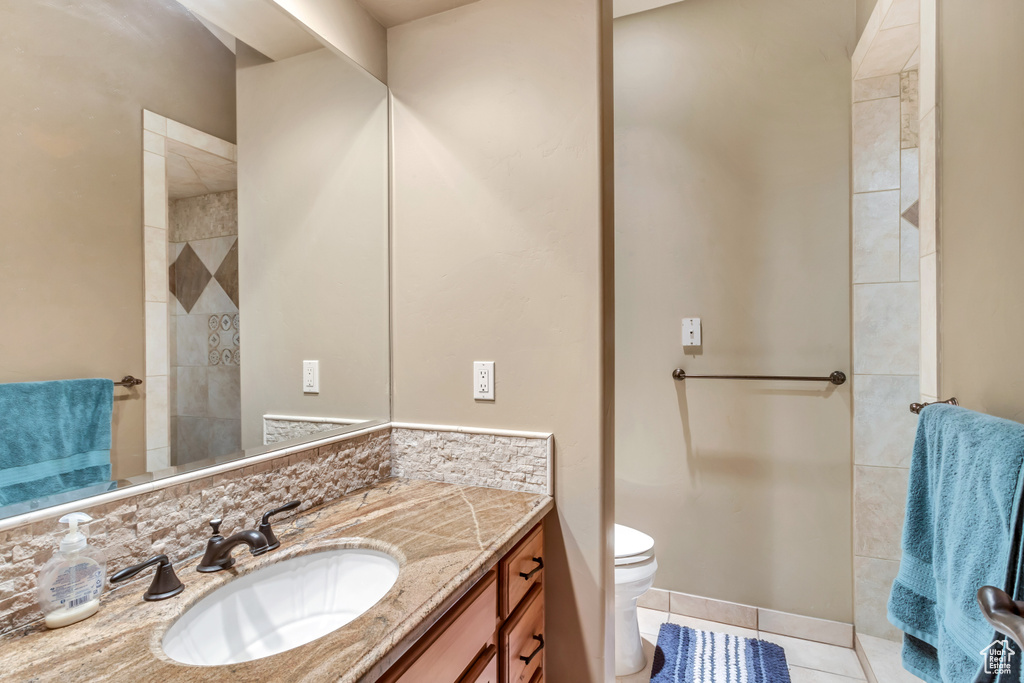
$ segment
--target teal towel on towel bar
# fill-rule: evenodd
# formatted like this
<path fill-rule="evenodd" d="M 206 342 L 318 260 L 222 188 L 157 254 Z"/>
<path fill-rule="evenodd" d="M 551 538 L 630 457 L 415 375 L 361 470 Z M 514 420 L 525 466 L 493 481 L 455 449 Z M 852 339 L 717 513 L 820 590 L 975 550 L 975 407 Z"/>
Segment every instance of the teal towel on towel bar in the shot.
<path fill-rule="evenodd" d="M 903 667 L 929 683 L 971 683 L 983 669 L 982 653 L 995 638 L 995 630 L 985 621 L 976 602 L 976 591 L 983 585 L 999 586 L 1014 596 L 1020 560 L 1019 538 L 1024 454 L 1024 425 L 949 405 L 932 405 L 922 410 L 912 457 L 899 572 L 891 590 L 888 606 L 888 620 L 904 632 Z"/>
<path fill-rule="evenodd" d="M 0 505 L 8 505 L 43 496 L 56 494 L 109 481 L 111 472 L 110 458 L 113 397 L 113 382 L 108 379 L 83 379 L 45 382 L 0 384 Z"/>

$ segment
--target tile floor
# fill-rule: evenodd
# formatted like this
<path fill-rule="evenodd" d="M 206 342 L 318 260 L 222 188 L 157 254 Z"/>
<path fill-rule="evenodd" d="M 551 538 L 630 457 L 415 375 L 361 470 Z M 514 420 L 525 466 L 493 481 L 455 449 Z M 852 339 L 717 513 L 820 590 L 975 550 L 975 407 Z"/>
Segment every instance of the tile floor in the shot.
<path fill-rule="evenodd" d="M 658 632 L 662 623 L 667 622 L 678 624 L 696 629 L 724 633 L 751 638 L 760 638 L 783 646 L 790 666 L 791 683 L 856 683 L 866 679 L 855 652 L 851 649 L 804 640 L 708 621 L 701 620 L 651 609 L 639 608 L 639 623 L 649 667 L 644 671 L 630 676 L 616 678 L 618 683 L 648 683 L 651 675 L 650 668 Z"/>
<path fill-rule="evenodd" d="M 922 683 L 919 679 L 903 669 L 901 661 L 902 643 L 871 636 L 860 634 L 858 636 L 871 668 L 876 678 L 879 683 Z"/>

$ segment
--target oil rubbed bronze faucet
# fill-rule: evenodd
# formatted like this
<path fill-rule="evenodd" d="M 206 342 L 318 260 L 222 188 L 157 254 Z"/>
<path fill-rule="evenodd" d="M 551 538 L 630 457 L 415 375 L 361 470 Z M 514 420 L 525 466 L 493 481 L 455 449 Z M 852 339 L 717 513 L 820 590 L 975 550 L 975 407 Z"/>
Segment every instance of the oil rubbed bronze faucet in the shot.
<path fill-rule="evenodd" d="M 248 546 L 253 556 L 262 555 L 270 550 L 266 537 L 260 532 L 256 530 L 243 530 L 225 539 L 219 532 L 219 528 L 222 523 L 221 518 L 210 521 L 210 525 L 213 530 L 213 536 L 209 539 L 205 553 L 200 563 L 197 567 L 197 571 L 206 573 L 219 571 L 232 567 L 235 561 L 231 556 L 231 552 L 234 547 L 244 544 Z"/>
<path fill-rule="evenodd" d="M 185 588 L 176 575 L 173 566 L 166 555 L 162 554 L 153 557 L 144 562 L 121 570 L 110 577 L 110 583 L 117 583 L 132 578 L 148 567 L 155 566 L 156 570 L 150 588 L 143 594 L 143 599 L 147 601 L 159 601 L 173 597 L 181 593 Z"/>
<path fill-rule="evenodd" d="M 270 522 L 270 518 L 275 515 L 298 508 L 301 504 L 301 500 L 296 500 L 288 503 L 281 507 L 269 511 L 264 514 L 258 529 L 265 536 L 269 546 L 268 550 L 273 550 L 280 547 L 280 542 L 273 530 Z"/>

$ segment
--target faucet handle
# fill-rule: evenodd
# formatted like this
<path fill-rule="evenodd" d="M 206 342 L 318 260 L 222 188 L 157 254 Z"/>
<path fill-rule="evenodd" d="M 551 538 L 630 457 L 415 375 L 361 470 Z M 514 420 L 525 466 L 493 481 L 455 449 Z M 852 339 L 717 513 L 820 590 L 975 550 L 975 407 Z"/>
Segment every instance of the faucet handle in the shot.
<path fill-rule="evenodd" d="M 121 570 L 110 577 L 110 583 L 117 583 L 132 578 L 145 569 L 155 565 L 156 569 L 152 583 L 142 597 L 147 601 L 157 601 L 174 597 L 183 591 L 184 587 L 176 575 L 172 565 L 166 555 L 161 554 L 153 557 L 144 562 Z"/>
<path fill-rule="evenodd" d="M 267 550 L 273 550 L 279 547 L 280 543 L 273 531 L 270 522 L 271 517 L 280 513 L 298 508 L 302 502 L 298 500 L 294 500 L 278 508 L 266 512 L 262 517 L 261 523 L 258 530 L 266 537 L 268 544 Z"/>
<path fill-rule="evenodd" d="M 220 527 L 223 521 L 220 517 L 216 519 L 212 520 L 208 523 L 212 529 L 212 535 L 215 537 L 220 535 Z"/>

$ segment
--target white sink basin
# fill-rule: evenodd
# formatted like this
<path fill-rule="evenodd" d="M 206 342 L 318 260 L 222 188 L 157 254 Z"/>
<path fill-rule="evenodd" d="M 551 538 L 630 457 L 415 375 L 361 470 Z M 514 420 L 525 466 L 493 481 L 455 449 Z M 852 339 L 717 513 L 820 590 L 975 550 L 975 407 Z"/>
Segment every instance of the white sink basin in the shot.
<path fill-rule="evenodd" d="M 300 556 L 274 563 L 233 581 L 207 596 L 186 611 L 167 631 L 162 642 L 164 652 L 173 660 L 191 665 L 222 665 L 250 661 L 286 651 L 317 639 L 347 624 L 376 604 L 395 583 L 399 573 L 399 562 L 385 553 L 364 549 L 340 549 Z"/>

